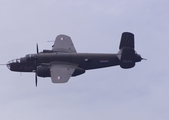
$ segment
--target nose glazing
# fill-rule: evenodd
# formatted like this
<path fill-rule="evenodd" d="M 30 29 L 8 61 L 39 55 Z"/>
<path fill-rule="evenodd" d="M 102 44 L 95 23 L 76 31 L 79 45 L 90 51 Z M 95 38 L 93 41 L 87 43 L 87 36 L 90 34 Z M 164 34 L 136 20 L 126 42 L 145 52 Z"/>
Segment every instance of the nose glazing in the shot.
<path fill-rule="evenodd" d="M 12 59 L 14 60 L 10 60 L 6 65 L 8 69 L 12 70 L 12 66 L 15 64 L 20 63 L 20 59 Z"/>
<path fill-rule="evenodd" d="M 10 63 L 7 63 L 6 65 L 9 70 L 10 68 Z"/>

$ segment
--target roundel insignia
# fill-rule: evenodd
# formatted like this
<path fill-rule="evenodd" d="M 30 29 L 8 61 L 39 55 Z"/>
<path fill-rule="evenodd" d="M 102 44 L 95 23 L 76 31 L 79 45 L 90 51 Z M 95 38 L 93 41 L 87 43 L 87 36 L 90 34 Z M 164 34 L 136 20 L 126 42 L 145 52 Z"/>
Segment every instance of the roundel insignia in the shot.
<path fill-rule="evenodd" d="M 58 76 L 57 79 L 60 80 L 61 78 L 61 76 Z"/>

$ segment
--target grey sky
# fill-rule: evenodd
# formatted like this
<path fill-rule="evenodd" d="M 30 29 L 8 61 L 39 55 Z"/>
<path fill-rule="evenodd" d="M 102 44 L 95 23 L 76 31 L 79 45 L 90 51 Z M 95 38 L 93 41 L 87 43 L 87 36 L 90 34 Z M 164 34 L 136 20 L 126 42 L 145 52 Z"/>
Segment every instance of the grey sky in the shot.
<path fill-rule="evenodd" d="M 91 70 L 80 76 L 71 78 L 67 84 L 53 84 L 50 78 L 38 78 L 38 88 L 35 87 L 34 74 L 30 74 L 10 72 L 6 67 L 0 67 L 1 74 L 0 87 L 0 119 L 9 120 L 18 120 L 22 119 L 27 120 L 33 119 L 40 120 L 57 120 L 107 120 L 168 120 L 169 116 L 169 86 L 168 61 L 169 57 L 168 52 L 168 43 L 169 29 L 168 25 L 169 17 L 169 0 L 156 1 L 152 0 L 124 0 L 109 0 L 105 1 L 97 0 L 80 0 L 63 0 L 31 0 L 27 1 L 17 0 L 0 0 L 0 13 L 1 17 L 0 24 L 0 46 L 1 56 L 0 62 L 5 63 L 12 59 L 23 56 L 28 53 L 34 53 L 36 43 L 39 43 L 40 50 L 45 49 L 51 49 L 52 43 L 45 42 L 54 40 L 57 35 L 62 34 L 69 35 L 72 39 L 76 48 L 77 52 L 83 52 L 87 53 L 91 52 L 110 53 L 114 53 L 118 52 L 118 48 L 122 32 L 127 31 L 135 33 L 136 51 L 148 60 L 137 64 L 134 68 L 127 70 L 122 69 L 118 66 L 96 70 Z"/>

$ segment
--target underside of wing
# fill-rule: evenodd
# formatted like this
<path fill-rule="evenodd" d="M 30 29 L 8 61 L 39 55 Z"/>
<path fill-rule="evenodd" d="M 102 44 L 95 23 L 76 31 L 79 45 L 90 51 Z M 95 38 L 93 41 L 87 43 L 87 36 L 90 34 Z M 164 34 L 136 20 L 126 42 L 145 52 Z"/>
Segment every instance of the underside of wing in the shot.
<path fill-rule="evenodd" d="M 70 37 L 65 35 L 58 35 L 55 40 L 55 42 L 53 46 L 51 47 L 53 47 L 52 50 L 56 52 L 65 53 L 76 53 L 76 50 Z"/>
<path fill-rule="evenodd" d="M 64 83 L 68 82 L 68 81 L 74 72 L 76 68 L 74 68 L 76 67 L 71 65 L 57 64 L 53 64 L 50 69 L 51 78 L 53 83 Z"/>

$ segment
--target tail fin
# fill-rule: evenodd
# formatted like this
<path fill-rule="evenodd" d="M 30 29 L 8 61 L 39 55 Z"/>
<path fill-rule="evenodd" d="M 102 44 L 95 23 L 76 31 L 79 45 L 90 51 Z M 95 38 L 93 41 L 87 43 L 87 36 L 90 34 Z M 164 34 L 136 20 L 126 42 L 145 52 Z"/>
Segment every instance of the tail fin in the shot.
<path fill-rule="evenodd" d="M 126 32 L 122 33 L 122 35 L 121 40 L 119 48 L 120 50 L 118 54 L 118 57 L 120 61 L 120 67 L 123 68 L 128 69 L 126 68 L 131 68 L 135 66 L 135 57 L 134 42 L 134 34 L 127 32 Z"/>
<path fill-rule="evenodd" d="M 121 49 L 125 47 L 126 49 L 126 47 L 129 48 L 133 48 L 134 50 L 134 34 L 127 32 L 123 32 L 125 33 L 122 33 L 121 41 L 120 44 L 119 49 Z"/>

